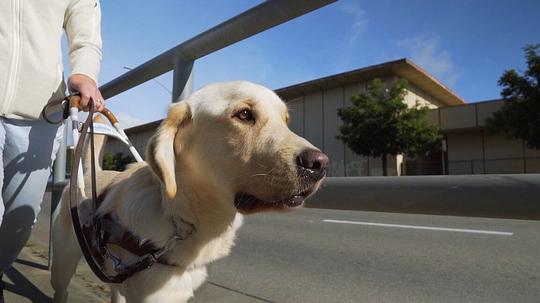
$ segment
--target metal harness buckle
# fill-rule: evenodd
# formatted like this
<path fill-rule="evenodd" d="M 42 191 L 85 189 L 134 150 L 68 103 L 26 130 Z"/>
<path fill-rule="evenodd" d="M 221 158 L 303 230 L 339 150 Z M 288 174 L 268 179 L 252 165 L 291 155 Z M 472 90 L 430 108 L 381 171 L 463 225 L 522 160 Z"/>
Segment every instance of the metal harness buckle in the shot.
<path fill-rule="evenodd" d="M 120 273 L 126 271 L 128 267 L 125 265 L 123 263 L 120 257 L 117 256 L 110 252 L 108 248 L 105 246 L 103 246 L 103 247 L 105 251 L 105 257 L 109 258 L 112 261 L 113 265 L 113 270 L 114 268 L 115 272 Z"/>
<path fill-rule="evenodd" d="M 152 253 L 145 255 L 140 262 L 144 264 L 145 266 L 145 268 L 149 268 L 153 265 L 158 261 L 158 258 Z"/>

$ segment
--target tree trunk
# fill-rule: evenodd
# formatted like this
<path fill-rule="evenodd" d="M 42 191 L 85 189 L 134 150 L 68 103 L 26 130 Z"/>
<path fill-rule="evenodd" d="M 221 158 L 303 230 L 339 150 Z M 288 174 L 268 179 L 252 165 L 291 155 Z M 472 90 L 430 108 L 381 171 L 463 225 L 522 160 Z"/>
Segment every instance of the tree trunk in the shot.
<path fill-rule="evenodd" d="M 382 162 L 383 176 L 387 176 L 388 175 L 387 162 L 387 155 L 385 154 L 383 154 L 381 158 L 382 158 Z"/>

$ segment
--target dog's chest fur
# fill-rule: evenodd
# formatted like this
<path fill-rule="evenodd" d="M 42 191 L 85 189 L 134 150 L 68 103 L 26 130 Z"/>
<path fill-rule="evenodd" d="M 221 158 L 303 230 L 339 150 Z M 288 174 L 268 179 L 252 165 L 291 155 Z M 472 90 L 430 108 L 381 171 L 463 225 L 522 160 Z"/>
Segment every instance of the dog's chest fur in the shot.
<path fill-rule="evenodd" d="M 221 234 L 214 235 L 205 235 L 205 229 L 201 230 L 199 235 L 195 235 L 195 239 L 198 243 L 199 248 L 197 252 L 194 252 L 196 257 L 190 265 L 189 267 L 196 267 L 203 266 L 210 262 L 214 261 L 220 258 L 227 256 L 234 245 L 237 231 L 242 224 L 243 218 L 241 214 L 237 214 L 234 219 Z M 200 242 L 196 240 L 200 239 Z"/>

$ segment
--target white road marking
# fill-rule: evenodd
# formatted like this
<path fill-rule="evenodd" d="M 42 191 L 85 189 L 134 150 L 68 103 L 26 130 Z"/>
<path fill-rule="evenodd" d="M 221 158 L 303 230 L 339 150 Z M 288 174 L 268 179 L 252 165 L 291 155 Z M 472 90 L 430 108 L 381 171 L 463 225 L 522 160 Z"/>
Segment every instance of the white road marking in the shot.
<path fill-rule="evenodd" d="M 367 222 L 352 221 L 342 220 L 334 220 L 326 219 L 322 222 L 331 223 L 351 224 L 360 225 L 374 226 L 389 227 L 411 229 L 432 230 L 439 231 L 461 232 L 463 233 L 476 233 L 483 234 L 500 235 L 511 236 L 515 233 L 511 232 L 496 231 L 482 230 L 469 229 L 447 228 L 440 227 L 422 226 L 408 225 L 394 224 L 390 224 Z"/>

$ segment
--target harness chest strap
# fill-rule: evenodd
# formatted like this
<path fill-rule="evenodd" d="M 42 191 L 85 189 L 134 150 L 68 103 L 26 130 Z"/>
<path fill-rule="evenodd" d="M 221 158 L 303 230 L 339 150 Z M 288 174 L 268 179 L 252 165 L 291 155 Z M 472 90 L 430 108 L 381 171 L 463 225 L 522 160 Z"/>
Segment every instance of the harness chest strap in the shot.
<path fill-rule="evenodd" d="M 171 250 L 176 241 L 183 240 L 192 234 L 195 229 L 192 223 L 186 222 L 191 228 L 185 236 L 175 235 L 170 238 L 164 247 L 158 248 L 149 242 L 144 243 L 135 235 L 123 226 L 115 213 L 110 213 L 100 217 L 95 216 L 96 212 L 104 197 L 103 193 L 98 199 L 96 191 L 95 160 L 93 132 L 93 105 L 91 100 L 89 105 L 90 111 L 88 117 L 83 125 L 79 140 L 76 147 L 71 173 L 70 188 L 70 212 L 75 233 L 84 256 L 89 266 L 100 280 L 107 283 L 121 283 L 138 272 L 146 269 L 157 263 L 165 265 L 174 265 L 166 262 L 163 258 L 165 254 Z M 91 151 L 92 210 L 92 216 L 90 224 L 81 224 L 78 211 L 78 197 L 77 174 L 84 143 L 90 127 L 92 133 L 90 137 Z M 107 244 L 116 245 L 140 257 L 138 261 L 127 265 L 123 261 L 108 250 Z M 113 276 L 108 275 L 104 269 L 106 259 L 110 259 L 117 274 Z"/>

